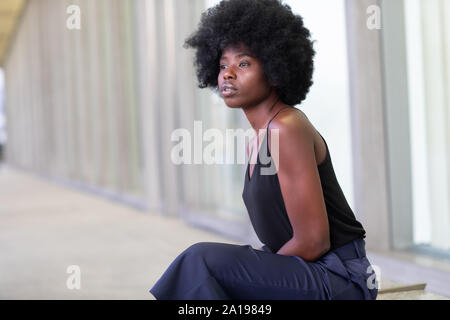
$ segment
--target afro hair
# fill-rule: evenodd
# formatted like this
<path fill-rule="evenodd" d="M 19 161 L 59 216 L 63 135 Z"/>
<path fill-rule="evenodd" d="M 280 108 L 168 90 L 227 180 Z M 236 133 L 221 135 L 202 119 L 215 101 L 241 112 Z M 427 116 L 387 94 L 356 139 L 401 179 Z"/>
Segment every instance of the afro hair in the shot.
<path fill-rule="evenodd" d="M 270 85 L 274 87 L 279 97 L 285 104 L 292 105 L 300 104 L 305 98 L 313 83 L 312 79 L 314 66 L 313 61 L 315 54 L 309 31 L 304 25 L 302 17 L 293 13 L 289 5 L 283 3 L 279 0 L 222 0 L 220 3 L 202 13 L 200 22 L 197 30 L 185 40 L 184 48 L 192 48 L 196 50 L 194 64 L 200 88 L 210 87 L 216 90 L 218 85 L 219 61 L 223 50 L 229 45 L 244 43 L 260 61 Z"/>

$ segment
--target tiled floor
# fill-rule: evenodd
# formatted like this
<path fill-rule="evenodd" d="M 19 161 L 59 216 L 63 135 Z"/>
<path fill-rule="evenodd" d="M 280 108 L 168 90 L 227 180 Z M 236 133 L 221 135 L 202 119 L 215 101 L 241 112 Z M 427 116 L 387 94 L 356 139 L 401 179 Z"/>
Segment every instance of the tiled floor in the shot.
<path fill-rule="evenodd" d="M 176 219 L 164 218 L 156 214 L 147 213 L 103 199 L 97 196 L 62 187 L 15 169 L 0 165 L 0 299 L 154 299 L 148 291 L 174 258 L 184 249 L 195 242 L 210 241 L 237 243 L 203 230 L 195 229 Z M 380 295 L 378 299 L 438 299 L 442 297 L 425 292 L 393 293 Z M 73 265 L 80 266 L 81 289 L 68 289 L 67 282 L 70 276 L 67 272 L 67 268 Z M 382 288 L 388 288 L 399 284 L 383 279 L 381 283 Z"/>

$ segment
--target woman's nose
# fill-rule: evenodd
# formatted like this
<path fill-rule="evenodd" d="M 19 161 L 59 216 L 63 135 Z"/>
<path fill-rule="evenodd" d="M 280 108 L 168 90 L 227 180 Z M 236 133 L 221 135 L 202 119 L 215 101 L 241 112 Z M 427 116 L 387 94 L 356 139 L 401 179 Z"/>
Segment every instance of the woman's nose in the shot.
<path fill-rule="evenodd" d="M 232 69 L 233 68 L 228 68 L 224 73 L 223 77 L 224 77 L 225 80 L 232 79 L 236 78 L 235 77 L 235 74 Z"/>

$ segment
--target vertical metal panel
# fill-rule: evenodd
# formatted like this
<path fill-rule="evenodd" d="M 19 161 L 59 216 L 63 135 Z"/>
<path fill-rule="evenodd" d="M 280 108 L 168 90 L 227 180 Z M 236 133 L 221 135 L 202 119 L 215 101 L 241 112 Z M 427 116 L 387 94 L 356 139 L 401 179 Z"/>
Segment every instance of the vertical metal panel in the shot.
<path fill-rule="evenodd" d="M 98 1 L 86 1 L 83 5 L 82 19 L 83 23 L 82 28 L 87 32 L 85 49 L 87 56 L 85 68 L 89 71 L 89 76 L 85 79 L 88 92 L 88 109 L 89 117 L 85 120 L 89 122 L 90 131 L 88 135 L 90 141 L 91 151 L 91 156 L 89 160 L 89 185 L 101 186 L 101 182 L 100 173 L 102 165 L 102 132 L 104 124 L 104 118 L 101 111 L 103 101 L 101 99 L 102 93 L 102 85 L 103 81 L 101 71 L 100 41 L 101 37 L 99 30 L 101 26 L 101 18 L 99 12 L 100 10 Z"/>
<path fill-rule="evenodd" d="M 383 87 L 380 30 L 368 30 L 366 22 L 368 17 L 366 10 L 371 5 L 380 5 L 376 0 L 346 0 L 347 35 L 349 52 L 348 57 L 350 76 L 351 115 L 353 144 L 355 203 L 355 211 L 359 214 L 367 232 L 367 247 L 373 249 L 390 249 L 389 201 L 385 129 L 385 120 L 383 104 Z"/>
<path fill-rule="evenodd" d="M 146 205 L 149 210 L 161 211 L 161 191 L 160 184 L 161 174 L 158 153 L 158 146 L 159 132 L 157 129 L 157 122 L 156 109 L 158 105 L 156 100 L 157 86 L 157 77 L 155 68 L 157 65 L 157 47 L 156 26 L 155 22 L 156 16 L 154 0 L 139 0 L 134 2 L 136 38 L 136 57 L 137 61 L 136 66 L 137 80 L 137 102 L 139 111 L 140 135 L 142 153 L 143 169 L 142 176 L 146 200 Z"/>
<path fill-rule="evenodd" d="M 136 48 L 133 38 L 134 29 L 132 25 L 132 4 L 130 0 L 122 1 L 122 13 L 124 38 L 122 47 L 124 51 L 124 60 L 123 69 L 125 82 L 124 84 L 125 104 L 124 106 L 126 113 L 127 144 L 129 147 L 127 155 L 127 168 L 128 172 L 127 191 L 131 194 L 141 195 L 142 191 L 140 156 L 140 146 L 138 138 L 139 125 L 138 120 L 138 113 L 136 101 L 136 94 L 135 67 L 134 52 Z"/>
<path fill-rule="evenodd" d="M 192 63 L 194 58 L 194 51 L 178 48 L 179 50 L 183 50 L 180 64 L 184 73 L 179 79 L 179 87 L 180 89 L 178 101 L 178 111 L 182 120 L 182 128 L 188 129 L 191 134 L 191 142 L 194 143 L 194 121 L 199 119 L 199 107 L 200 102 L 199 95 L 199 90 L 197 86 L 197 81 Z M 182 215 L 186 215 L 188 210 L 197 207 L 201 203 L 201 199 L 205 196 L 201 187 L 201 181 L 199 178 L 202 173 L 202 166 L 191 164 L 181 165 L 182 173 L 183 205 Z M 204 8 L 204 1 L 200 0 L 191 1 L 188 6 L 185 1 L 179 0 L 176 6 L 181 9 L 177 11 L 177 19 L 180 23 L 178 32 L 182 35 L 183 40 L 180 39 L 176 42 L 181 45 L 190 33 L 194 31 L 197 24 L 200 18 L 200 14 Z M 193 164 L 193 143 L 191 146 L 191 160 Z"/>
<path fill-rule="evenodd" d="M 179 212 L 178 168 L 172 162 L 170 156 L 171 143 L 170 138 L 172 131 L 176 128 L 175 117 L 175 99 L 174 95 L 177 90 L 175 72 L 177 66 L 175 59 L 176 56 L 174 42 L 176 24 L 175 17 L 175 4 L 173 0 L 157 0 L 156 7 L 160 14 L 156 21 L 160 24 L 161 28 L 157 35 L 159 47 L 158 57 L 159 63 L 156 73 L 158 75 L 159 95 L 158 113 L 160 140 L 160 161 L 162 172 L 163 206 L 166 214 L 172 216 L 178 216 Z"/>
<path fill-rule="evenodd" d="M 409 248 L 413 243 L 412 187 L 411 182 L 411 153 L 409 131 L 409 112 L 406 43 L 403 0 L 381 1 L 383 22 L 382 34 L 383 52 L 383 78 L 385 97 L 385 120 L 389 183 L 392 239 L 392 243 L 395 248 Z"/>
<path fill-rule="evenodd" d="M 115 121 L 117 117 L 116 112 L 118 102 L 117 101 L 115 81 L 116 75 L 113 73 L 117 66 L 115 54 L 117 50 L 113 37 L 117 34 L 116 26 L 114 1 L 104 0 L 102 9 L 104 13 L 105 21 L 102 32 L 102 39 L 104 42 L 103 52 L 105 68 L 105 88 L 106 92 L 105 115 L 105 121 L 107 125 L 107 129 L 106 138 L 104 142 L 105 146 L 105 152 L 107 156 L 105 177 L 106 179 L 104 187 L 108 190 L 117 190 L 119 183 L 119 179 L 118 174 L 119 166 L 117 154 L 119 146 L 118 132 Z"/>
<path fill-rule="evenodd" d="M 93 100 L 91 99 L 92 95 L 92 87 L 90 83 L 93 71 L 91 61 L 89 55 L 89 40 L 90 34 L 94 32 L 89 22 L 89 0 L 78 0 L 77 4 L 80 6 L 81 16 L 81 29 L 72 31 L 77 35 L 77 54 L 79 54 L 79 62 L 76 69 L 80 72 L 77 78 L 79 80 L 78 84 L 79 92 L 79 102 L 78 106 L 80 123 L 80 138 L 82 142 L 81 152 L 81 156 L 83 167 L 80 181 L 88 185 L 93 185 L 93 161 L 92 157 L 93 149 L 92 138 L 93 134 L 92 111 Z"/>

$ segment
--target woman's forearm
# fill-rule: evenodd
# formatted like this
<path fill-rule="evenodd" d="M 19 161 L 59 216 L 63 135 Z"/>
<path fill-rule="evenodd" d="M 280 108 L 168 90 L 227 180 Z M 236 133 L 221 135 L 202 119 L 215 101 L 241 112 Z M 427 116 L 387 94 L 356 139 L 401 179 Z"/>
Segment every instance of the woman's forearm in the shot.
<path fill-rule="evenodd" d="M 315 261 L 326 252 L 330 249 L 324 245 L 320 244 L 315 244 L 311 243 L 307 244 L 305 243 L 301 243 L 294 238 L 292 238 L 284 244 L 279 250 L 276 254 L 285 255 L 293 255 L 298 256 L 307 261 Z"/>

